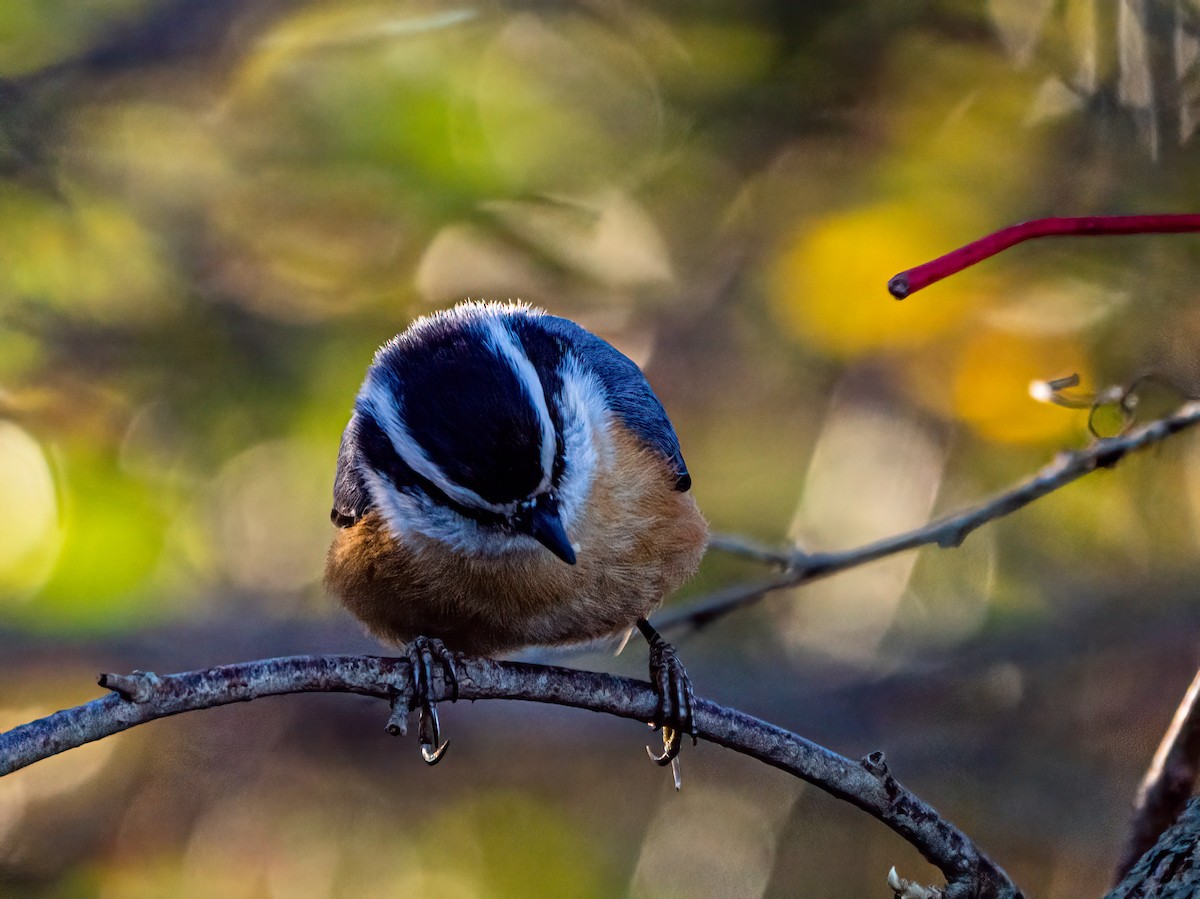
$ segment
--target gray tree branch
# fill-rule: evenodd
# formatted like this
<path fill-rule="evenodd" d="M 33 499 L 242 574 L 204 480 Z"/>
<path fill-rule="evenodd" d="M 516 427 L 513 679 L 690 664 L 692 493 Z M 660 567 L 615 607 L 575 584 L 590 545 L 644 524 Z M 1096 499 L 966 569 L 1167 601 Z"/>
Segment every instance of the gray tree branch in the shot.
<path fill-rule="evenodd" d="M 1125 878 L 1105 899 L 1192 899 L 1200 893 L 1200 798 L 1189 803 L 1177 822 L 1163 833 L 1154 844 L 1140 859 Z"/>
<path fill-rule="evenodd" d="M 1114 882 L 1121 881 L 1162 834 L 1179 816 L 1191 796 L 1200 768 L 1200 671 L 1198 671 L 1187 691 L 1144 777 L 1137 796 L 1128 842 L 1117 866 Z"/>
<path fill-rule="evenodd" d="M 266 696 L 303 692 L 348 692 L 388 699 L 399 713 L 407 709 L 411 694 L 410 664 L 403 659 L 356 656 L 299 656 L 245 663 L 162 677 L 147 673 L 101 676 L 100 683 L 113 694 L 0 734 L 0 777 L 47 757 L 158 718 Z M 1019 897 L 1021 891 L 966 836 L 894 779 L 879 751 L 856 762 L 739 711 L 697 699 L 694 717 L 701 737 L 784 770 L 869 813 L 906 839 L 946 876 L 946 888 L 925 889 L 893 876 L 909 895 L 945 896 L 949 899 Z M 657 628 L 701 627 L 773 591 L 794 587 L 889 555 L 927 545 L 958 546 L 974 529 L 1019 509 L 1097 469 L 1113 467 L 1128 454 L 1156 444 L 1200 422 L 1200 402 L 1188 402 L 1171 415 L 1141 426 L 1122 436 L 1099 440 L 1084 450 L 1063 453 L 1035 475 L 981 505 L 896 536 L 844 552 L 808 553 L 796 548 L 778 551 L 739 537 L 716 537 L 712 546 L 781 567 L 776 576 L 715 594 L 689 607 L 657 617 Z M 467 699 L 518 699 L 564 705 L 645 721 L 654 717 L 657 699 L 650 684 L 612 676 L 539 665 L 472 659 L 462 661 L 459 676 L 460 694 Z M 1194 719 L 1195 684 L 1148 777 L 1139 808 L 1149 808 L 1166 796 L 1179 803 L 1178 783 L 1194 779 L 1200 725 Z M 434 700 L 446 700 L 450 694 L 440 673 L 436 673 L 431 686 Z M 1138 823 L 1163 820 L 1149 811 L 1138 814 Z M 1181 774 L 1180 757 L 1192 766 Z M 393 713 L 391 723 L 403 722 L 403 715 Z"/>
<path fill-rule="evenodd" d="M 395 709 L 406 710 L 411 700 L 410 665 L 406 659 L 359 656 L 297 656 L 244 663 L 161 677 L 148 673 L 100 676 L 100 683 L 114 693 L 0 734 L 0 776 L 50 756 L 161 717 L 274 695 L 307 692 L 347 692 L 387 699 Z M 951 899 L 1013 899 L 1022 895 L 1012 881 L 961 832 L 893 778 L 880 751 L 857 762 L 744 713 L 697 698 L 694 708 L 698 736 L 786 771 L 867 812 L 907 840 L 947 877 L 943 895 Z M 569 706 L 641 721 L 652 720 L 658 699 L 650 684 L 616 676 L 532 664 L 465 658 L 457 665 L 460 696 L 467 699 L 516 699 Z M 437 665 L 430 691 L 435 701 L 449 699 L 449 688 Z"/>
<path fill-rule="evenodd" d="M 797 547 L 775 550 L 737 536 L 714 536 L 711 547 L 781 567 L 779 574 L 750 583 L 742 583 L 710 594 L 680 608 L 667 610 L 651 619 L 659 632 L 701 628 L 776 591 L 792 588 L 898 553 L 933 544 L 945 549 L 956 547 L 976 528 L 1014 512 L 1094 471 L 1113 467 L 1131 453 L 1153 446 L 1180 432 L 1200 423 L 1200 401 L 1187 401 L 1172 414 L 1145 424 L 1123 435 L 1098 440 L 1083 450 L 1063 452 L 1036 474 L 982 504 L 935 521 L 914 530 L 845 551 L 809 553 Z"/>

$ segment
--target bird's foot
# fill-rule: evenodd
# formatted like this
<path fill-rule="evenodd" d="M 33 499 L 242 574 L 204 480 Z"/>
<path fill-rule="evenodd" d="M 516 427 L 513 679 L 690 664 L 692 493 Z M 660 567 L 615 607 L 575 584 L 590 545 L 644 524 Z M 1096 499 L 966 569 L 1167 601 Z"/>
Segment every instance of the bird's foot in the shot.
<path fill-rule="evenodd" d="M 650 676 L 657 694 L 657 707 L 651 727 L 662 732 L 664 750 L 661 754 L 656 754 L 647 746 L 647 751 L 651 759 L 660 766 L 671 765 L 676 790 L 682 786 L 679 759 L 684 734 L 690 735 L 694 746 L 697 741 L 693 710 L 694 695 L 691 681 L 673 646 L 665 641 L 647 621 L 640 619 L 636 624 L 650 645 L 649 664 Z"/>
<path fill-rule="evenodd" d="M 418 710 L 418 736 L 422 757 L 427 764 L 434 765 L 442 758 L 448 746 L 448 741 L 442 742 L 436 704 L 430 697 L 435 659 L 442 666 L 445 679 L 451 690 L 451 701 L 456 702 L 459 695 L 456 661 L 460 656 L 447 649 L 440 639 L 417 636 L 405 649 L 405 656 L 411 668 L 412 691 L 406 707 L 397 706 L 398 696 L 393 699 L 393 713 L 388 726 L 389 734 L 400 735 L 406 732 L 405 719 L 409 711 Z"/>

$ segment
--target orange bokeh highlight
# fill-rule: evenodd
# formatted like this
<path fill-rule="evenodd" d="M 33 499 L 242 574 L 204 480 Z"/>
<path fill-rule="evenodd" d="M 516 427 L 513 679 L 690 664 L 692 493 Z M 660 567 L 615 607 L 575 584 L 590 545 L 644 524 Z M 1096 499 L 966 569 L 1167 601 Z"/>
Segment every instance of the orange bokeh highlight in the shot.
<path fill-rule="evenodd" d="M 1089 362 L 1081 346 L 1069 337 L 1037 335 L 984 328 L 967 337 L 957 358 L 953 378 L 954 412 L 984 438 L 1001 442 L 1024 443 L 1065 440 L 1080 433 L 1086 413 L 1036 401 L 1030 392 L 1030 384 L 1078 372 L 1084 384 L 1091 383 Z"/>

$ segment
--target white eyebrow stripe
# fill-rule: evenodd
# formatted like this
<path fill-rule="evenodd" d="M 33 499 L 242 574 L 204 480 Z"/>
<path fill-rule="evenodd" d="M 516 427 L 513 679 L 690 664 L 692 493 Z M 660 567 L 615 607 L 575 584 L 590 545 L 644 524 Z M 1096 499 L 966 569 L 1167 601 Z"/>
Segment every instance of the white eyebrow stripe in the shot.
<path fill-rule="evenodd" d="M 541 380 L 520 343 L 501 319 L 492 318 L 485 321 L 491 345 L 499 356 L 509 362 L 519 381 L 523 386 L 538 416 L 542 432 L 541 449 L 542 479 L 535 493 L 540 493 L 550 489 L 556 445 L 556 435 Z"/>
<path fill-rule="evenodd" d="M 403 422 L 398 410 L 399 398 L 372 373 L 365 382 L 358 399 L 379 424 L 400 458 L 418 474 L 436 486 L 450 498 L 461 505 L 510 516 L 516 509 L 516 503 L 496 504 L 487 501 L 477 493 L 450 480 L 437 464 L 433 462 L 411 435 Z"/>

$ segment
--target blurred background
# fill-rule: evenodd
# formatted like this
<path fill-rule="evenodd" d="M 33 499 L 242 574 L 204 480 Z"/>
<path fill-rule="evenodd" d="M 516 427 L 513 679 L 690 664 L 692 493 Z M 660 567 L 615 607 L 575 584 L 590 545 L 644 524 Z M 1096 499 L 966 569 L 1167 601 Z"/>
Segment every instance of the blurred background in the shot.
<path fill-rule="evenodd" d="M 1036 403 L 1029 382 L 1078 372 L 1085 390 L 1157 375 L 1138 412 L 1150 418 L 1200 390 L 1199 237 L 1164 235 L 1029 243 L 898 304 L 885 293 L 887 277 L 1009 223 L 1038 216 L 1197 210 L 1200 12 L 1181 0 L 1099 0 L 484 2 L 269 0 L 6 0 L 0 21 L 0 728 L 99 696 L 95 672 L 187 669 L 294 652 L 383 652 L 321 590 L 332 476 L 340 432 L 372 351 L 417 315 L 467 297 L 524 300 L 581 321 L 642 363 L 676 423 L 702 505 L 715 530 L 823 550 L 852 547 L 981 500 L 1089 438 L 1086 412 Z M 160 721 L 0 779 L 0 895 L 16 897 L 518 897 L 883 895 L 888 866 L 927 882 L 937 875 L 882 824 L 774 770 L 709 745 L 685 750 L 683 793 L 643 757 L 644 727 L 579 712 L 506 703 L 444 708 L 452 750 L 436 770 L 422 764 L 414 741 L 387 738 L 383 704 L 343 695 L 278 698 Z M 699 693 L 769 719 L 855 758 L 882 747 L 899 777 L 969 833 L 1034 896 L 1095 896 L 1105 889 L 1139 778 L 1199 660 L 1200 436 L 1185 434 L 971 535 L 962 548 L 907 554 L 760 603 L 695 634 L 673 633 Z M 714 552 L 672 606 L 765 573 L 758 565 Z M 561 663 L 645 676 L 645 647 L 552 657 Z"/>

